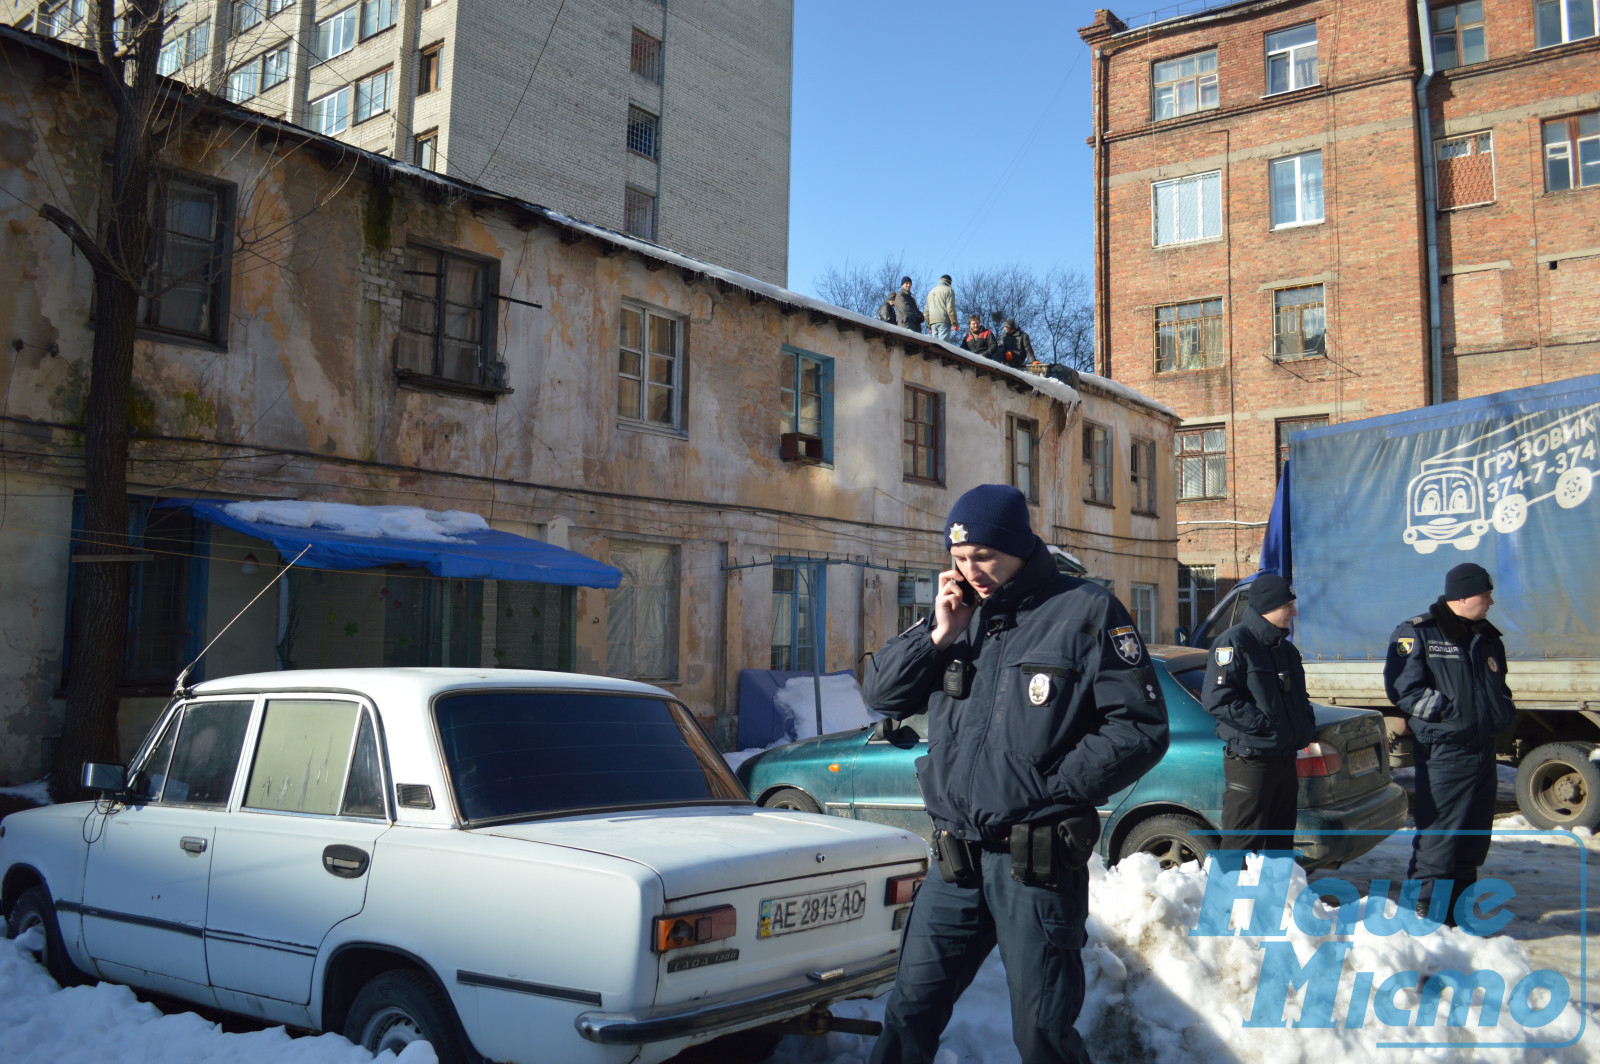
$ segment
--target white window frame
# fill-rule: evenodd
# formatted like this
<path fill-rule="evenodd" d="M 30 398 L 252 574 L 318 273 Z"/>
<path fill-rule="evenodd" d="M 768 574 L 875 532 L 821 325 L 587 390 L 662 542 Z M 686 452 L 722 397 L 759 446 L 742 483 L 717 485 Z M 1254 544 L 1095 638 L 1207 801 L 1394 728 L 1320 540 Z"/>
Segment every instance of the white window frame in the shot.
<path fill-rule="evenodd" d="M 360 4 L 356 3 L 316 23 L 314 39 L 315 59 L 319 62 L 325 62 L 353 49 L 357 42 Z"/>
<path fill-rule="evenodd" d="M 184 33 L 184 54 L 183 61 L 184 65 L 196 62 L 206 56 L 209 52 L 210 34 L 210 23 L 202 21 L 192 26 Z"/>
<path fill-rule="evenodd" d="M 1325 219 L 1325 189 L 1321 149 L 1269 160 L 1269 208 L 1272 229 L 1276 230 L 1323 223 Z M 1277 176 L 1287 170 L 1292 171 L 1295 216 L 1286 219 L 1278 217 L 1278 203 L 1275 195 Z M 1315 158 L 1316 164 L 1316 214 L 1313 218 L 1307 211 L 1305 202 L 1308 193 L 1309 171 L 1305 161 Z"/>
<path fill-rule="evenodd" d="M 1266 96 L 1295 91 L 1320 84 L 1320 66 L 1314 72 L 1314 79 L 1301 82 L 1298 73 L 1300 66 L 1307 60 L 1300 53 L 1309 48 L 1312 54 L 1309 62 L 1316 64 L 1318 43 L 1317 24 L 1313 21 L 1269 32 L 1264 35 Z M 1287 85 L 1282 88 L 1273 89 L 1272 66 L 1275 57 L 1282 57 L 1287 65 Z M 1282 38 L 1308 28 L 1312 31 L 1310 41 L 1298 41 L 1273 47 L 1273 38 Z"/>
<path fill-rule="evenodd" d="M 393 92 L 393 67 L 388 67 L 355 82 L 353 124 L 359 124 L 386 113 L 391 109 Z M 374 91 L 381 80 L 381 99 L 378 99 Z"/>
<path fill-rule="evenodd" d="M 1151 108 L 1152 121 L 1163 121 L 1219 107 L 1219 79 L 1217 65 L 1217 52 L 1214 48 L 1153 63 L 1151 70 L 1152 87 Z M 1181 106 L 1181 87 L 1191 82 L 1193 86 L 1193 105 L 1185 109 Z M 1163 88 L 1170 90 L 1169 102 L 1170 110 L 1163 115 L 1160 102 Z M 1194 71 L 1182 74 L 1184 63 L 1194 61 Z M 1163 72 L 1179 75 L 1161 80 Z M 1205 102 L 1208 89 L 1211 102 Z M 1209 68 L 1202 69 L 1209 58 Z M 1165 72 L 1163 68 L 1177 68 Z"/>
<path fill-rule="evenodd" d="M 345 85 L 331 93 L 310 102 L 308 112 L 313 130 L 329 136 L 344 132 L 349 128 L 351 97 L 351 85 Z"/>
<path fill-rule="evenodd" d="M 260 24 L 265 16 L 265 0 L 232 0 L 230 16 L 233 34 L 237 35 Z"/>
<path fill-rule="evenodd" d="M 656 213 L 657 200 L 654 194 L 629 186 L 625 188 L 623 228 L 630 235 L 653 241 L 656 237 L 657 218 Z M 635 214 L 642 214 L 645 224 L 641 227 L 633 225 Z"/>
<path fill-rule="evenodd" d="M 1179 502 L 1226 499 L 1228 487 L 1227 450 L 1228 445 L 1226 426 L 1213 424 L 1179 428 L 1174 434 L 1175 466 L 1177 470 L 1177 498 Z M 1201 494 L 1189 495 L 1183 494 L 1186 480 L 1184 471 L 1190 463 L 1198 463 Z M 1220 450 L 1210 450 L 1207 436 L 1212 433 L 1220 434 Z M 1200 444 L 1197 449 L 1185 449 L 1185 440 L 1196 440 Z M 1219 470 L 1217 477 L 1221 483 L 1211 483 L 1213 466 Z M 1206 495 L 1208 488 L 1215 493 Z"/>
<path fill-rule="evenodd" d="M 1541 124 L 1541 146 L 1545 193 L 1564 192 L 1596 187 L 1600 182 L 1583 182 L 1584 147 L 1593 143 L 1595 153 L 1600 153 L 1600 133 L 1583 133 L 1581 127 L 1581 119 L 1596 119 L 1595 125 L 1600 126 L 1599 111 L 1591 111 L 1543 120 Z M 1558 160 L 1564 162 L 1567 173 L 1567 185 L 1554 188 L 1550 182 L 1551 164 Z M 1564 129 L 1563 139 L 1557 143 L 1550 143 L 1548 129 L 1558 125 Z"/>
<path fill-rule="evenodd" d="M 257 96 L 260 91 L 260 64 L 258 59 L 253 59 L 229 73 L 227 85 L 227 99 L 234 103 L 242 103 Z"/>
<path fill-rule="evenodd" d="M 358 38 L 364 41 L 396 25 L 397 0 L 361 0 L 358 24 Z"/>
<path fill-rule="evenodd" d="M 1148 644 L 1159 642 L 1156 631 L 1157 603 L 1158 594 L 1157 585 L 1148 583 L 1130 583 L 1130 612 L 1142 639 Z"/>
<path fill-rule="evenodd" d="M 291 45 L 287 43 L 263 53 L 261 60 L 261 74 L 260 91 L 265 92 L 287 81 L 290 75 L 292 64 Z M 269 83 L 269 71 L 280 74 L 277 78 Z M 281 67 L 277 67 L 275 57 L 281 57 Z"/>
<path fill-rule="evenodd" d="M 1536 40 L 1535 48 L 1553 47 L 1579 40 L 1593 39 L 1600 31 L 1600 0 L 1535 0 L 1535 15 L 1534 19 Z M 1560 35 L 1558 40 L 1539 39 L 1544 28 L 1543 17 L 1552 7 L 1556 11 L 1559 22 Z M 1589 8 L 1589 18 L 1590 32 L 1579 36 L 1573 36 L 1572 16 L 1575 11 L 1581 10 L 1586 1 Z"/>
<path fill-rule="evenodd" d="M 181 37 L 176 40 L 164 41 L 158 57 L 157 73 L 162 76 L 172 76 L 184 67 L 184 41 Z"/>
<path fill-rule="evenodd" d="M 1223 234 L 1221 202 L 1221 170 L 1217 170 L 1151 183 L 1151 224 L 1152 246 L 1158 247 L 1220 239 Z M 1199 218 L 1199 235 L 1183 236 L 1181 224 L 1186 199 L 1194 200 L 1191 208 Z M 1161 208 L 1164 197 L 1169 199 L 1172 222 L 1168 225 Z"/>

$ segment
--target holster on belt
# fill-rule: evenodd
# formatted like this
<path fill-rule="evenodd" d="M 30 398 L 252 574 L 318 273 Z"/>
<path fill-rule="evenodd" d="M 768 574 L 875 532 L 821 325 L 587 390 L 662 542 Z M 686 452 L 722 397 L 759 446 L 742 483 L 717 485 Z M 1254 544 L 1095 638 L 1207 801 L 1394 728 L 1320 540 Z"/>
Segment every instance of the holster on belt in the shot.
<path fill-rule="evenodd" d="M 963 887 L 974 887 L 981 881 L 980 851 L 978 844 L 961 839 L 936 827 L 933 834 L 933 849 L 940 876 L 943 881 Z"/>
<path fill-rule="evenodd" d="M 1009 839 L 1013 878 L 1022 884 L 1053 888 L 1057 885 L 1059 871 L 1082 869 L 1087 863 L 1099 838 L 1101 827 L 1097 810 L 1089 808 L 1075 811 L 1059 819 L 1016 825 L 1011 830 Z"/>

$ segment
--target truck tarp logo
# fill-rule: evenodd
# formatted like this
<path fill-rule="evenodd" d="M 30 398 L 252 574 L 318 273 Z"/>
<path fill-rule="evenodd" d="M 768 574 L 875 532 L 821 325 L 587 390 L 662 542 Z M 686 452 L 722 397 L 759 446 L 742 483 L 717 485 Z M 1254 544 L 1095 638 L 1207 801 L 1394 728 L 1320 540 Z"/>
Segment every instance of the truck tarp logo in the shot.
<path fill-rule="evenodd" d="M 1572 411 L 1541 412 L 1525 416 L 1423 460 L 1407 489 L 1407 514 L 1403 540 L 1422 554 L 1430 554 L 1445 542 L 1463 551 L 1473 550 L 1489 528 L 1504 535 L 1516 532 L 1525 522 L 1529 507 L 1552 497 L 1560 508 L 1571 509 L 1588 500 L 1599 465 L 1596 442 L 1600 403 Z"/>

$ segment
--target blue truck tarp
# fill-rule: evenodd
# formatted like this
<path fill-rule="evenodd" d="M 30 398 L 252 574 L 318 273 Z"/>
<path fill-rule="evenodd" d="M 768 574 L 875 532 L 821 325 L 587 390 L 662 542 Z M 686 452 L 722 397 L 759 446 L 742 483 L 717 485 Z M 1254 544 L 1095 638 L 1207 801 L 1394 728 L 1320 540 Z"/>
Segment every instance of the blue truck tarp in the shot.
<path fill-rule="evenodd" d="M 1509 658 L 1591 658 L 1600 656 L 1600 508 L 1594 482 L 1600 475 L 1600 374 L 1300 432 L 1291 439 L 1293 490 L 1289 498 L 1295 587 L 1302 609 L 1294 637 L 1307 661 L 1362 660 L 1383 655 L 1388 634 L 1399 621 L 1424 611 L 1442 590 L 1446 571 L 1465 560 L 1483 565 L 1494 578 L 1496 603 L 1491 619 L 1504 633 Z"/>

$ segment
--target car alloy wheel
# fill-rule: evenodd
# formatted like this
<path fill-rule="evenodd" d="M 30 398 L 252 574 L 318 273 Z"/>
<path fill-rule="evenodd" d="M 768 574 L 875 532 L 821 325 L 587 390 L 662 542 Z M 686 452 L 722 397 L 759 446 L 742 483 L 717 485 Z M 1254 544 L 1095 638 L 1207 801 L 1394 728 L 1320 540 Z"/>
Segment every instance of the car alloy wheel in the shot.
<path fill-rule="evenodd" d="M 821 813 L 820 805 L 804 792 L 798 789 L 786 787 L 773 792 L 762 801 L 764 807 L 815 813 Z"/>
<path fill-rule="evenodd" d="M 364 986 L 351 1005 L 344 1029 L 345 1037 L 375 1054 L 391 1049 L 397 1054 L 416 1041 L 428 1041 L 441 1064 L 464 1064 L 465 1059 L 456 1034 L 453 1010 L 448 1000 L 429 977 L 417 969 L 401 968 L 380 973 Z"/>
<path fill-rule="evenodd" d="M 1149 818 L 1134 827 L 1119 849 L 1120 856 L 1143 852 L 1156 857 L 1163 869 L 1178 867 L 1191 861 L 1203 863 L 1209 851 L 1219 843 L 1216 837 L 1200 819 L 1182 814 L 1166 814 Z"/>

